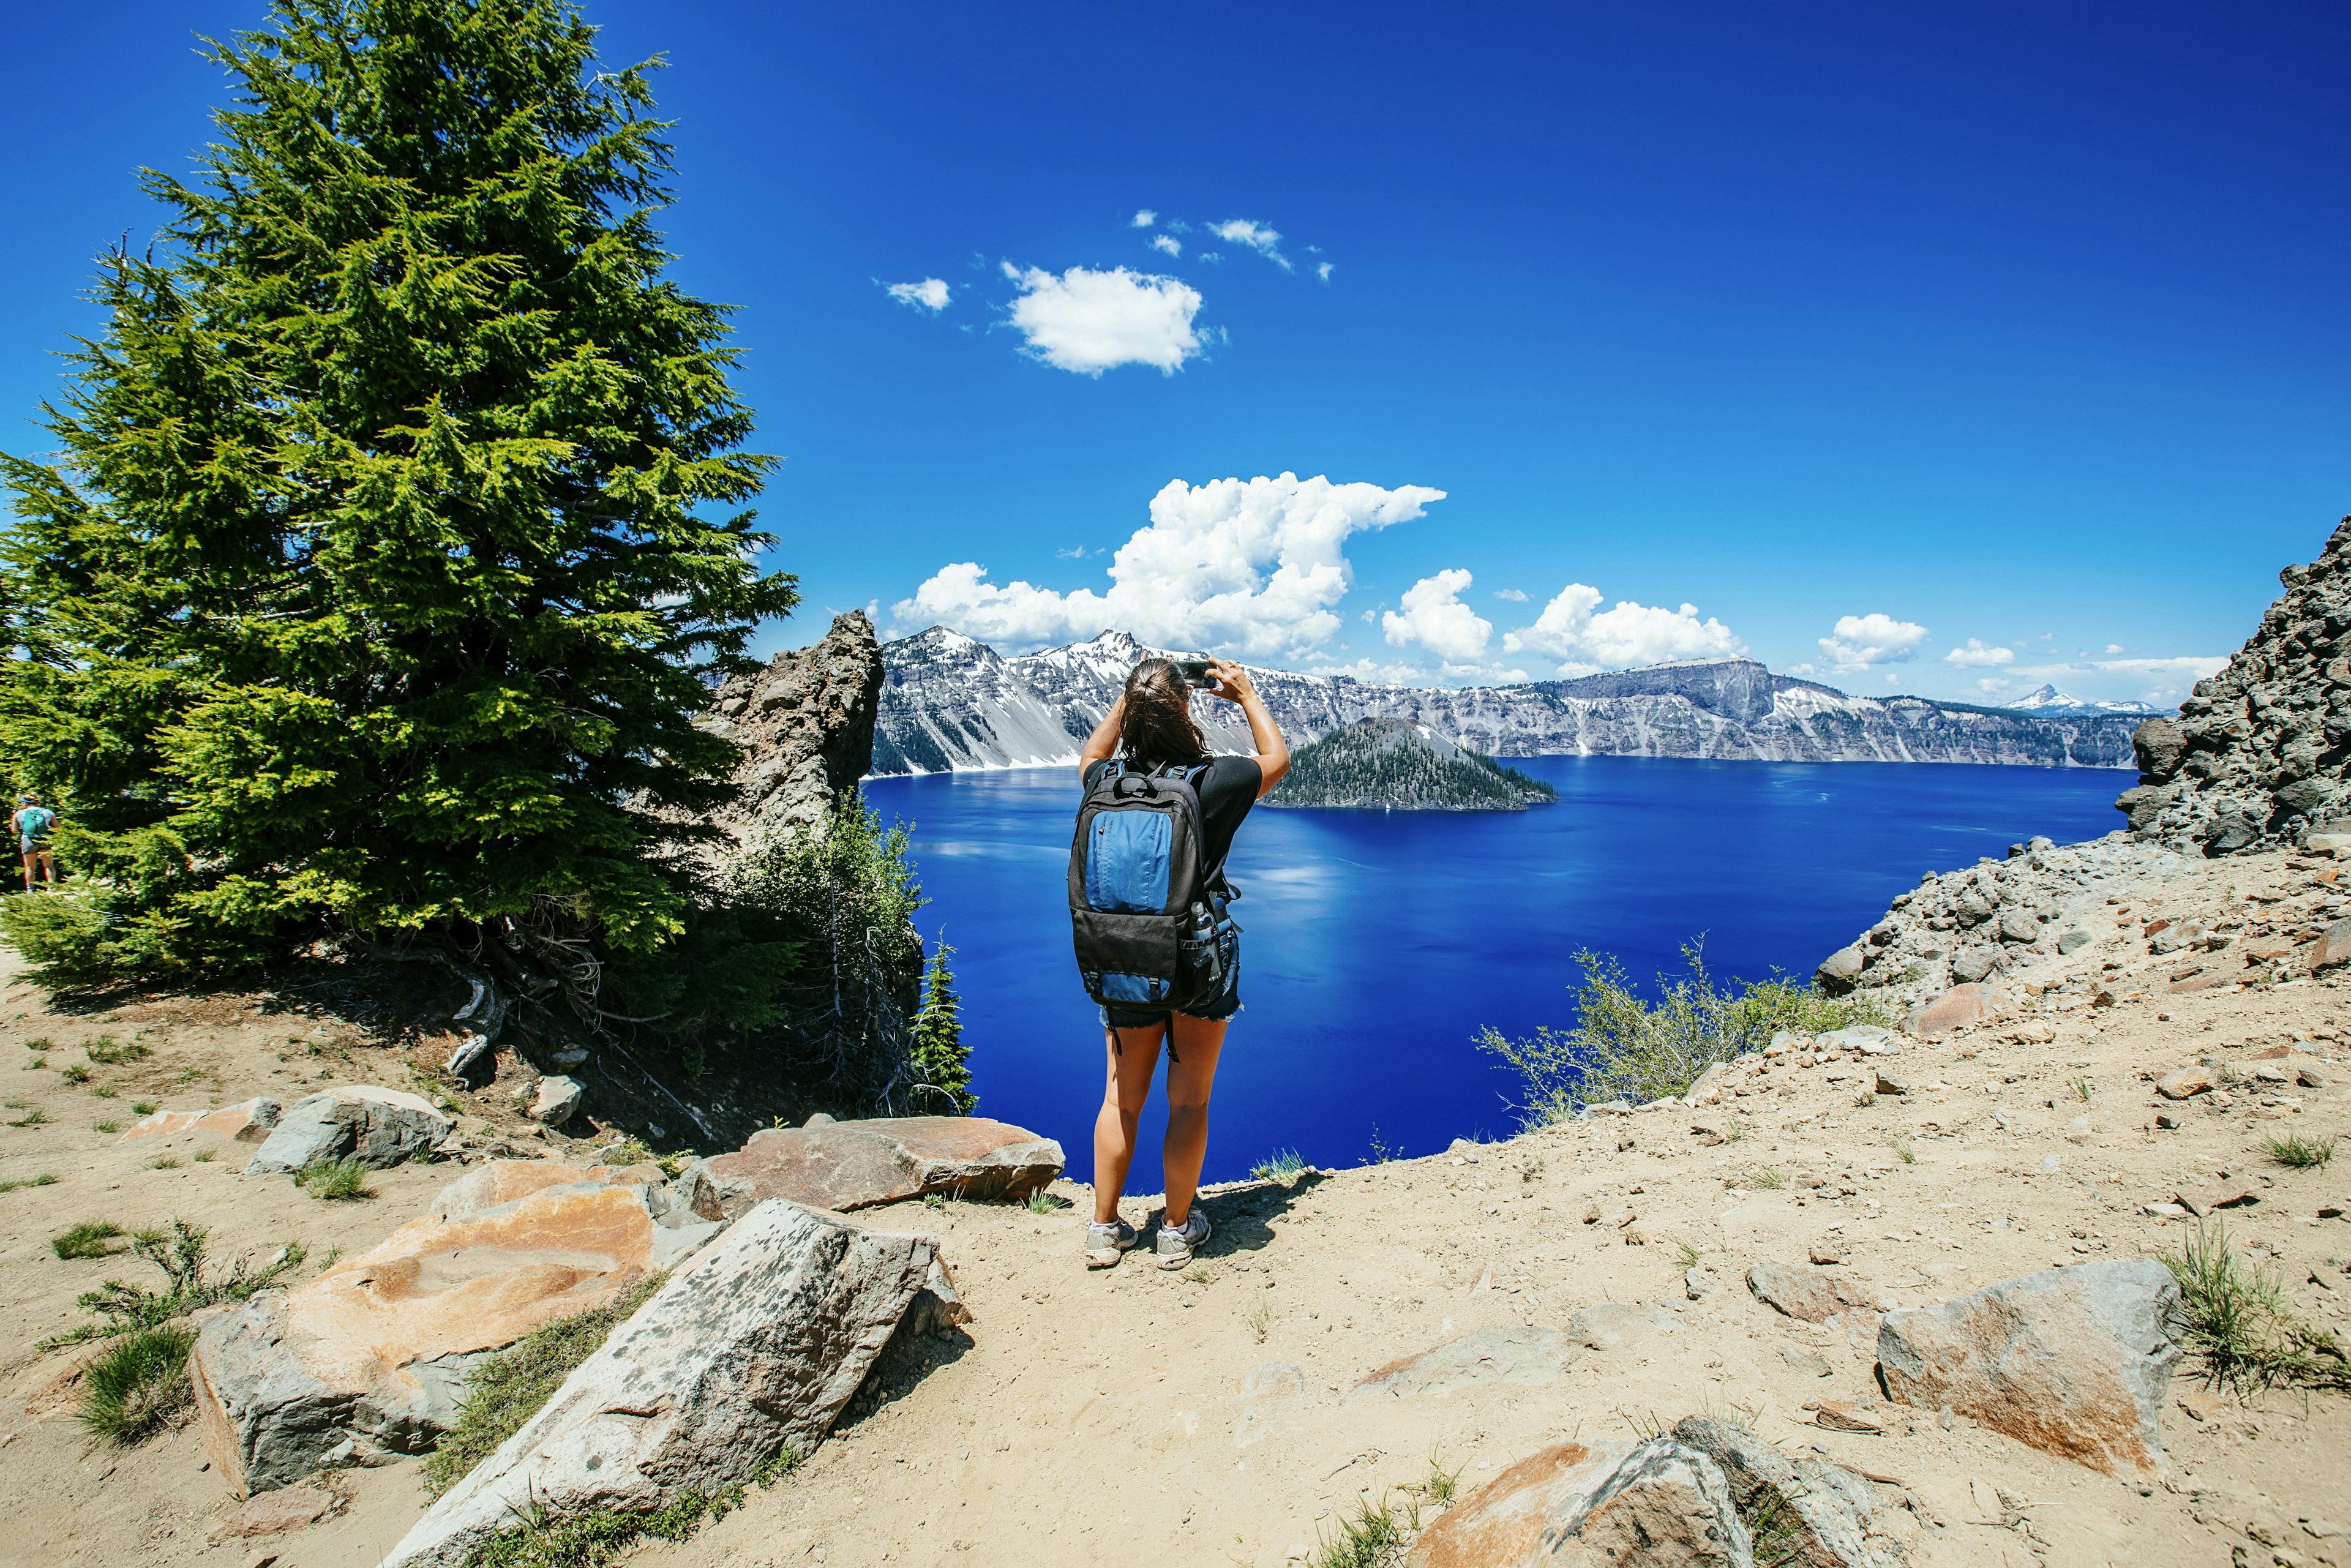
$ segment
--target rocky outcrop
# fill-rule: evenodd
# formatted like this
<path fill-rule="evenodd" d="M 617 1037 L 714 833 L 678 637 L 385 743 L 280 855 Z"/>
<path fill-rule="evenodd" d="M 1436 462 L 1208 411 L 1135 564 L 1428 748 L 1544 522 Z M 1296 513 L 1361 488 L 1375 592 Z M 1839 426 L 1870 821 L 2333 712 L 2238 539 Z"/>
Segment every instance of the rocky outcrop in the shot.
<path fill-rule="evenodd" d="M 220 1474 L 242 1493 L 288 1486 L 316 1469 L 426 1449 L 453 1421 L 465 1375 L 484 1353 L 507 1345 L 546 1322 L 601 1306 L 649 1270 L 664 1268 L 720 1228 L 716 1224 L 657 1225 L 652 1190 L 618 1169 L 601 1173 L 542 1162 L 506 1162 L 472 1172 L 441 1194 L 436 1217 L 409 1223 L 361 1255 L 341 1260 L 311 1281 L 198 1314 L 192 1368 L 208 1453 Z"/>
<path fill-rule="evenodd" d="M 1774 1552 L 1769 1561 L 1792 1568 L 1893 1568 L 1902 1558 L 1892 1540 L 1874 1534 L 1876 1499 L 1867 1482 L 1838 1466 L 1812 1458 L 1793 1460 L 1745 1427 L 1704 1416 L 1689 1416 L 1674 1427 L 1672 1437 L 1712 1459 L 1729 1483 L 1735 1507 L 1760 1536 L 1768 1535 Z"/>
<path fill-rule="evenodd" d="M 437 1147 L 455 1131 L 455 1122 L 417 1094 L 371 1085 L 339 1087 L 305 1097 L 287 1109 L 244 1169 L 246 1176 L 299 1172 L 321 1162 L 351 1158 L 371 1168 L 389 1168 Z"/>
<path fill-rule="evenodd" d="M 732 777 L 741 792 L 738 801 L 714 813 L 711 820 L 742 843 L 750 844 L 773 832 L 798 831 L 822 823 L 831 808 L 871 768 L 883 663 L 872 623 L 861 610 L 837 615 L 827 635 L 807 648 L 778 653 L 759 672 L 729 679 L 717 689 L 710 710 L 696 723 L 742 747 L 745 757 Z"/>
<path fill-rule="evenodd" d="M 535 1416 L 426 1512 L 382 1561 L 382 1568 L 453 1568 L 536 1506 L 561 1514 L 596 1510 L 650 1512 L 693 1490 L 705 1497 L 747 1481 L 781 1451 L 813 1452 L 924 1285 L 937 1248 L 931 1237 L 869 1231 L 789 1203 L 771 1199 L 750 1211 L 722 1241 L 685 1267 L 569 1376 Z"/>
<path fill-rule="evenodd" d="M 2085 713 L 2035 715 L 1907 697 L 1868 698 L 1771 672 L 1752 660 L 1711 660 L 1496 688 L 1426 689 L 1251 668 L 1251 679 L 1292 745 L 1313 741 L 1368 717 L 1402 719 L 1489 756 L 1617 755 L 1796 761 L 1930 761 L 2128 768 L 2133 716 Z M 1074 763 L 1080 744 L 1108 710 L 1135 661 L 1155 650 L 1115 630 L 1086 642 L 1009 659 L 955 631 L 935 628 L 882 649 L 887 670 L 872 767 L 882 775 Z M 1230 705 L 1202 698 L 1195 708 L 1214 749 L 1242 755 L 1251 750 L 1245 722 Z"/>
<path fill-rule="evenodd" d="M 2141 780 L 2116 800 L 2137 836 L 2213 855 L 2301 838 L 2351 812 L 2345 767 L 2351 762 L 2351 517 L 2346 517 L 2314 563 L 2288 566 L 2279 574 L 2284 589 L 2252 636 L 2220 672 L 2199 682 L 2176 719 L 2158 716 L 2137 726 L 2132 739 Z"/>
<path fill-rule="evenodd" d="M 1628 1449 L 1614 1444 L 1562 1444 L 1520 1461 L 1439 1518 L 1415 1543 L 1406 1568 L 1533 1568 L 1536 1564 L 1602 1568 L 1644 1563 L 1753 1568 L 1755 1559 L 1750 1533 L 1738 1513 L 1728 1479 L 1703 1452 L 1662 1437 Z"/>
<path fill-rule="evenodd" d="M 755 1133 L 739 1152 L 706 1160 L 684 1176 L 694 1207 L 706 1218 L 738 1215 L 770 1197 L 836 1211 L 852 1210 L 935 1193 L 959 1197 L 1019 1199 L 1040 1189 L 1061 1173 L 1064 1157 L 1060 1144 L 1013 1125 L 982 1117 L 926 1116 L 839 1122 Z"/>
<path fill-rule="evenodd" d="M 2132 1478 L 2155 1475 L 2166 1462 L 2158 1423 L 2180 1352 L 2167 1332 L 2179 1311 L 2180 1292 L 2165 1263 L 2142 1258 L 2075 1266 L 2023 1276 L 1933 1308 L 1889 1312 L 1880 1326 L 1877 1358 L 1889 1396 L 1929 1411 L 1947 1406 L 2027 1445 L 2113 1474 Z"/>
<path fill-rule="evenodd" d="M 277 1124 L 282 1110 L 278 1102 L 258 1097 L 207 1112 L 159 1110 L 145 1116 L 122 1132 L 118 1143 L 152 1136 L 175 1136 L 185 1134 L 207 1134 L 233 1141 L 258 1144 L 266 1141 Z"/>

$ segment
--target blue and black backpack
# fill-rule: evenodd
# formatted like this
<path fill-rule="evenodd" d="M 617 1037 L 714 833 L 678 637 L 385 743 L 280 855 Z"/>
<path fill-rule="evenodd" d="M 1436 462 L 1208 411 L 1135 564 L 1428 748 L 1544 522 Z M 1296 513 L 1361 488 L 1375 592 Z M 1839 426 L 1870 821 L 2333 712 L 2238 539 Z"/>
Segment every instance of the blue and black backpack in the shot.
<path fill-rule="evenodd" d="M 1198 786 L 1207 766 L 1137 770 L 1115 759 L 1102 767 L 1078 812 L 1070 861 L 1068 887 L 1077 962 L 1088 994 L 1103 1006 L 1182 1010 L 1214 999 L 1223 990 L 1232 923 L 1225 906 L 1237 894 L 1223 878 L 1221 863 L 1207 865 Z"/>

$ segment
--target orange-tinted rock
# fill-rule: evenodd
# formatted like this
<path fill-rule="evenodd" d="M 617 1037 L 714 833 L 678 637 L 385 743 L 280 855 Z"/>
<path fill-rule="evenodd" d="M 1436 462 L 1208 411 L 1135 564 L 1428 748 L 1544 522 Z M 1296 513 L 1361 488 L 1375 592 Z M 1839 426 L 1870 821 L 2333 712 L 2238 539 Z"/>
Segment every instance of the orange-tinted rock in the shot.
<path fill-rule="evenodd" d="M 1957 1029 L 1974 1026 L 1995 1016 L 2007 1006 L 2009 998 L 2005 991 L 1994 982 L 1980 982 L 1956 986 L 1913 1011 L 1906 1026 L 1907 1032 L 1920 1038 L 1932 1038 Z"/>
<path fill-rule="evenodd" d="M 281 1108 L 279 1103 L 261 1097 L 207 1112 L 183 1111 L 157 1111 L 142 1118 L 122 1133 L 117 1142 L 125 1142 L 142 1137 L 193 1132 L 214 1134 L 227 1139 L 254 1143 L 263 1142 L 278 1123 Z"/>
<path fill-rule="evenodd" d="M 1481 1488 L 1447 1511 L 1417 1541 L 1408 1561 L 1411 1568 L 1483 1568 L 1515 1563 L 1534 1554 L 1549 1520 L 1543 1503 L 1572 1477 L 1596 1458 L 1596 1448 L 1568 1441 L 1540 1451 L 1509 1467 Z"/>
<path fill-rule="evenodd" d="M 575 1183 L 538 1191 L 468 1219 L 419 1219 L 303 1284 L 198 1314 L 198 1341 L 191 1363 L 208 1451 L 224 1477 L 244 1492 L 286 1486 L 321 1467 L 427 1448 L 454 1418 L 455 1396 L 473 1361 L 551 1321 L 601 1306 L 698 1235 L 657 1227 L 638 1186 Z"/>
<path fill-rule="evenodd" d="M 1059 1143 L 988 1118 L 928 1116 L 844 1122 L 756 1132 L 738 1153 L 712 1158 L 697 1167 L 692 1200 L 695 1211 L 708 1218 L 738 1216 L 762 1198 L 778 1197 L 810 1207 L 843 1211 L 935 1193 L 971 1198 L 1021 1198 L 1041 1188 L 1061 1173 L 1064 1159 Z"/>
<path fill-rule="evenodd" d="M 1412 1568 L 1625 1568 L 1643 1563 L 1732 1566 L 1754 1561 L 1750 1535 L 1736 1510 L 1729 1481 L 1709 1456 L 1671 1438 L 1659 1437 L 1631 1449 L 1594 1454 L 1573 1442 L 1545 1450 L 1513 1467 L 1464 1503 L 1447 1511 L 1416 1543 L 1405 1563 Z"/>
<path fill-rule="evenodd" d="M 480 1166 L 443 1189 L 434 1200 L 434 1214 L 442 1222 L 468 1219 L 550 1188 L 585 1183 L 602 1185 L 635 1185 L 662 1179 L 657 1166 L 576 1167 L 555 1160 L 495 1160 Z"/>

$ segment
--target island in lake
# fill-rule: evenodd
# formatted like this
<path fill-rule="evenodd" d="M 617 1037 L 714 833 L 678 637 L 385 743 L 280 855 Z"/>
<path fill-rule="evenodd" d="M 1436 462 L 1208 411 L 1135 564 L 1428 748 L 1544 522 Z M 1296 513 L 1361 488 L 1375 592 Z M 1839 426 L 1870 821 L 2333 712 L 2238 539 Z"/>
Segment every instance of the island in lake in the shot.
<path fill-rule="evenodd" d="M 1556 800 L 1556 791 L 1550 786 L 1474 750 L 1458 745 L 1427 727 L 1399 718 L 1373 716 L 1347 726 L 1294 752 L 1288 776 L 1261 802 L 1270 807 L 1419 810 L 1517 810 Z"/>

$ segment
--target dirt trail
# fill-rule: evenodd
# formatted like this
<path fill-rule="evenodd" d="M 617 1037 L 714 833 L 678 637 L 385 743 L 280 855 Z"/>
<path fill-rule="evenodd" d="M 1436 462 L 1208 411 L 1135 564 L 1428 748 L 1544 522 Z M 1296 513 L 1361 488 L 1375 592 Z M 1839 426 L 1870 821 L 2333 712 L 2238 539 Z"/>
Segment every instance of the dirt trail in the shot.
<path fill-rule="evenodd" d="M 1359 1499 L 1426 1478 L 1433 1457 L 1471 1488 L 1538 1447 L 1566 1437 L 1620 1437 L 1693 1412 L 1745 1413 L 1766 1437 L 1878 1476 L 1917 1564 L 2223 1565 L 2258 1528 L 2303 1562 L 2351 1564 L 2351 1400 L 2283 1393 L 2202 1405 L 2185 1368 L 2162 1422 L 2171 1471 L 2147 1492 L 1969 1425 L 1881 1404 L 1879 1436 L 1821 1429 L 1807 1405 L 1872 1397 L 1873 1341 L 1780 1317 L 1749 1294 L 1745 1270 L 1822 1254 L 1880 1306 L 1925 1305 L 2053 1264 L 2175 1251 L 2185 1227 L 2142 1209 L 2226 1174 L 2251 1181 L 2260 1201 L 2228 1212 L 2231 1237 L 2275 1264 L 2306 1314 L 2328 1328 L 2351 1324 L 2351 1221 L 2317 1217 L 2351 1200 L 2351 1152 L 2323 1170 L 2292 1171 L 2261 1155 L 2267 1134 L 2351 1134 L 2351 1000 L 2332 979 L 2170 992 L 2177 964 L 2140 937 L 2155 898 L 2175 920 L 2327 915 L 2332 866 L 2271 855 L 2166 864 L 2162 879 L 2114 878 L 2097 944 L 2014 977 L 2050 989 L 2011 1016 L 1872 1061 L 1782 1060 L 1735 1072 L 1722 1105 L 1740 1136 L 1709 1145 L 1679 1107 L 1596 1118 L 1472 1150 L 1218 1192 L 1206 1200 L 1218 1235 L 1194 1270 L 1163 1273 L 1141 1255 L 1097 1275 L 1080 1267 L 1083 1188 L 1056 1185 L 1077 1207 L 1051 1216 L 979 1203 L 885 1213 L 936 1230 L 975 1318 L 963 1339 L 894 1345 L 837 1433 L 803 1469 L 685 1542 L 642 1547 L 629 1561 L 650 1565 L 1282 1563 L 1303 1555 Z M 118 1145 L 89 1127 L 115 1107 L 57 1078 L 75 1040 L 145 1028 L 153 1056 L 120 1072 L 120 1092 L 187 1107 L 288 1091 L 290 1069 L 402 1081 L 389 1051 L 279 1062 L 287 1020 L 229 1015 L 229 1002 L 60 1018 L 16 986 L 0 1028 L 12 1058 L 33 1035 L 55 1040 L 47 1071 L 0 1069 L 48 1124 L 0 1129 L 0 1181 L 54 1172 L 57 1184 L 0 1194 L 0 1340 L 10 1345 L 0 1448 L 22 1500 L 0 1562 L 246 1563 L 274 1551 L 286 1568 L 371 1564 L 422 1505 L 413 1462 L 327 1478 L 347 1511 L 293 1534 L 208 1546 L 207 1532 L 235 1508 L 187 1431 L 126 1454 L 89 1450 L 65 1410 L 28 1416 L 25 1402 L 69 1363 L 28 1345 L 76 1320 L 71 1296 L 122 1265 L 55 1260 L 47 1238 L 79 1218 L 149 1224 L 174 1211 L 215 1226 L 221 1246 L 364 1245 L 424 1208 L 450 1168 L 386 1172 L 369 1203 L 329 1206 L 235 1173 L 237 1155 L 152 1170 L 163 1149 Z M 2241 1084 L 2179 1105 L 2155 1097 L 2149 1078 L 2205 1056 L 2231 1063 Z M 1483 1330 L 1475 1354 L 1377 1382 L 1391 1364 Z M 2256 1077 L 2280 1061 L 2309 1071 L 2324 1088 Z M 1856 1104 L 1882 1069 L 1908 1086 Z"/>

